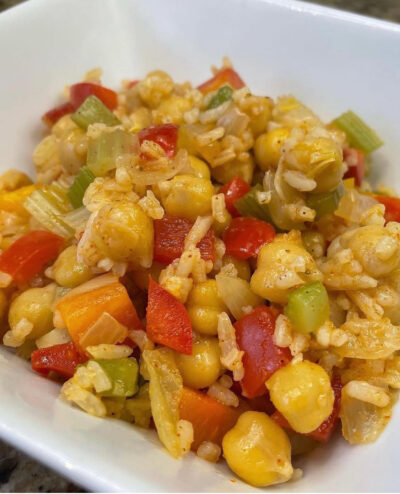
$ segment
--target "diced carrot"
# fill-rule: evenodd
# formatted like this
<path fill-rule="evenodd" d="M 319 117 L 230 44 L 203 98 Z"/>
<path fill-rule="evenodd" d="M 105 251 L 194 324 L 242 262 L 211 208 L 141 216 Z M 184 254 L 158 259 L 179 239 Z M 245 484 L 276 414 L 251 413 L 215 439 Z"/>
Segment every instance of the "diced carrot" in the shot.
<path fill-rule="evenodd" d="M 192 449 L 196 450 L 203 441 L 210 441 L 220 445 L 224 436 L 235 424 L 239 416 L 243 412 L 242 408 L 233 408 L 222 404 L 202 392 L 185 387 L 184 386 L 179 407 L 180 418 L 191 422 L 194 430 L 194 440 L 192 444 Z"/>
<path fill-rule="evenodd" d="M 239 89 L 245 86 L 244 82 L 241 78 L 238 73 L 231 68 L 226 68 L 219 71 L 210 79 L 198 86 L 197 90 L 198 89 L 204 94 L 214 91 L 218 89 L 223 85 L 228 84 L 234 89 Z"/>
<path fill-rule="evenodd" d="M 82 351 L 80 347 L 79 342 L 84 333 L 95 323 L 104 312 L 106 312 L 116 319 L 121 324 L 125 326 L 130 330 L 135 329 L 142 329 L 142 325 L 138 317 L 135 309 L 124 286 L 119 281 L 88 292 L 82 293 L 60 301 L 57 307 L 72 339 L 77 347 Z"/>

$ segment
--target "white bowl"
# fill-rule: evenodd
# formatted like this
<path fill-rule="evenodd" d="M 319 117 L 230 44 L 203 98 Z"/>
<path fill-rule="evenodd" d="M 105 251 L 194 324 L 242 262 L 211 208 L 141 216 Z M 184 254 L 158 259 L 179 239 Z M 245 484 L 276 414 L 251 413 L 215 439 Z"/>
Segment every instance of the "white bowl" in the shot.
<path fill-rule="evenodd" d="M 242 77 L 255 92 L 267 95 L 293 93 L 327 120 L 350 108 L 357 112 L 378 131 L 387 144 L 375 154 L 375 177 L 400 188 L 400 101 L 399 94 L 400 26 L 290 0 L 168 0 L 52 0 L 32 0 L 0 15 L 0 162 L 3 170 L 12 167 L 32 171 L 31 154 L 42 133 L 41 114 L 53 105 L 65 84 L 77 81 L 89 68 L 100 66 L 104 69 L 106 85 L 117 85 L 122 78 L 139 78 L 153 68 L 166 69 L 177 81 L 190 80 L 199 83 L 208 78 L 210 65 L 219 63 L 223 55 L 230 56 Z M 255 491 L 235 478 L 226 466 L 208 464 L 190 454 L 182 461 L 175 461 L 163 451 L 156 436 L 115 420 L 98 420 L 57 400 L 59 388 L 56 384 L 34 374 L 27 364 L 0 348 L 0 436 L 84 487 L 96 491 L 235 491 Z M 375 445 L 351 447 L 338 437 L 326 447 L 321 447 L 299 464 L 304 470 L 304 479 L 271 489 L 275 491 L 309 492 L 336 491 L 397 491 L 400 487 L 398 478 L 399 410 Z"/>

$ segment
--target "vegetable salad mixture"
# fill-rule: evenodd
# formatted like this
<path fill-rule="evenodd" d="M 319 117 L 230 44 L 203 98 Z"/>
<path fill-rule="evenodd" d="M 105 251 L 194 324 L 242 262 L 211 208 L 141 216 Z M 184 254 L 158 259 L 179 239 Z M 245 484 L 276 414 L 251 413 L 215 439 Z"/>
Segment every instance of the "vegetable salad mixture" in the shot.
<path fill-rule="evenodd" d="M 30 361 L 34 371 L 60 382 L 62 399 L 97 417 L 114 417 L 144 428 L 155 428 L 164 447 L 176 459 L 192 450 L 205 460 L 216 463 L 223 456 L 232 471 L 247 483 L 260 487 L 301 477 L 301 471 L 292 467 L 292 458 L 328 441 L 339 424 L 344 438 L 351 444 L 374 442 L 390 419 L 396 391 L 400 386 L 400 200 L 388 186 L 372 189 L 366 180 L 373 153 L 382 143 L 376 133 L 351 110 L 327 124 L 293 96 L 271 97 L 253 95 L 226 59 L 222 68 L 200 86 L 175 83 L 167 73 L 156 69 L 141 80 L 124 81 L 120 93 L 102 86 L 98 68 L 64 91 L 67 101 L 43 115 L 48 133 L 32 154 L 37 173 L 35 184 L 25 174 L 11 169 L 0 177 L 0 311 L 3 344 Z"/>

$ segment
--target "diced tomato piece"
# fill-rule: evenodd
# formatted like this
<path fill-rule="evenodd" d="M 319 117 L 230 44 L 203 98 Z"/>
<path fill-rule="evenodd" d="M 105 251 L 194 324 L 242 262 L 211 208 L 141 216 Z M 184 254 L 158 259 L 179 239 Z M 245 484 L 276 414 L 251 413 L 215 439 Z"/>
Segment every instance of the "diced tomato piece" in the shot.
<path fill-rule="evenodd" d="M 226 68 L 221 70 L 210 79 L 205 82 L 197 87 L 204 95 L 210 92 L 218 89 L 225 84 L 229 84 L 233 89 L 239 89 L 245 86 L 244 82 L 241 78 L 238 73 L 231 68 Z"/>
<path fill-rule="evenodd" d="M 394 221 L 396 222 L 400 222 L 400 198 L 394 197 L 375 195 L 375 199 L 385 206 L 385 218 L 386 222 Z"/>
<path fill-rule="evenodd" d="M 47 125 L 50 126 L 54 125 L 61 118 L 66 115 L 74 112 L 75 110 L 74 106 L 69 102 L 67 102 L 53 108 L 45 113 L 42 117 L 43 122 Z"/>
<path fill-rule="evenodd" d="M 141 130 L 138 134 L 140 145 L 145 140 L 156 142 L 165 152 L 167 157 L 173 157 L 176 153 L 177 144 L 178 136 L 178 126 L 174 124 L 162 124 L 164 125 L 151 126 L 145 129 Z"/>
<path fill-rule="evenodd" d="M 148 337 L 154 342 L 164 345 L 179 352 L 187 354 L 192 354 L 193 339 L 192 330 L 190 319 L 183 304 L 157 283 L 150 278 L 149 283 L 147 313 L 147 325 L 146 329 Z"/>
<path fill-rule="evenodd" d="M 60 344 L 45 348 L 34 350 L 31 355 L 31 363 L 33 370 L 43 374 L 47 374 L 51 371 L 55 372 L 67 378 L 69 378 L 73 376 L 78 365 L 84 363 L 87 359 L 78 352 L 73 342 L 67 342 L 69 343 Z"/>
<path fill-rule="evenodd" d="M 290 362 L 291 358 L 291 354 L 289 348 L 281 348 L 274 344 L 273 340 L 276 318 L 276 312 L 265 306 L 259 306 L 250 313 L 244 316 L 234 323 L 237 341 L 239 348 L 244 352 L 243 359 L 243 363 L 245 372 L 244 377 L 241 383 L 244 396 L 251 398 L 263 395 L 267 393 L 265 383 L 273 373 Z"/>
<path fill-rule="evenodd" d="M 118 97 L 116 92 L 110 89 L 97 84 L 85 82 L 75 84 L 70 87 L 70 101 L 76 110 L 89 96 L 93 95 L 97 97 L 106 106 L 111 110 L 113 110 L 117 107 L 118 103 Z"/>
<path fill-rule="evenodd" d="M 364 176 L 365 172 L 364 155 L 362 151 L 358 149 L 352 148 L 343 148 L 343 157 L 347 164 L 349 168 L 343 178 L 354 178 L 356 186 L 361 186 Z"/>
<path fill-rule="evenodd" d="M 175 259 L 181 256 L 183 251 L 184 243 L 186 237 L 193 225 L 190 220 L 169 215 L 165 215 L 162 219 L 154 220 L 154 260 L 161 263 L 169 264 Z M 215 258 L 215 252 L 214 245 L 215 239 L 213 230 L 211 228 L 198 245 L 203 259 L 210 260 L 214 262 Z"/>
<path fill-rule="evenodd" d="M 225 203 L 228 210 L 230 214 L 234 217 L 240 216 L 240 214 L 234 206 L 235 202 L 245 195 L 251 189 L 250 185 L 246 182 L 239 176 L 235 176 L 232 180 L 223 185 L 219 190 L 219 192 L 225 194 Z"/>
<path fill-rule="evenodd" d="M 0 271 L 7 273 L 11 276 L 16 284 L 21 285 L 25 284 L 35 275 L 39 273 L 45 264 L 57 257 L 65 240 L 59 236 L 47 231 L 32 231 L 18 239 L 5 250 L 0 256 Z"/>
<path fill-rule="evenodd" d="M 329 440 L 337 425 L 339 420 L 339 416 L 341 400 L 341 393 L 343 385 L 339 375 L 335 374 L 332 379 L 331 385 L 334 392 L 334 399 L 333 410 L 331 414 L 318 428 L 311 432 L 304 435 L 320 442 L 326 442 Z M 282 427 L 288 429 L 292 429 L 289 423 L 283 415 L 277 410 L 270 417 Z"/>
<path fill-rule="evenodd" d="M 259 251 L 264 244 L 269 243 L 275 238 L 275 230 L 270 224 L 256 218 L 238 217 L 233 219 L 231 223 L 224 233 L 223 238 L 226 248 L 226 254 L 230 255 L 238 259 L 243 259 L 256 258 Z"/>

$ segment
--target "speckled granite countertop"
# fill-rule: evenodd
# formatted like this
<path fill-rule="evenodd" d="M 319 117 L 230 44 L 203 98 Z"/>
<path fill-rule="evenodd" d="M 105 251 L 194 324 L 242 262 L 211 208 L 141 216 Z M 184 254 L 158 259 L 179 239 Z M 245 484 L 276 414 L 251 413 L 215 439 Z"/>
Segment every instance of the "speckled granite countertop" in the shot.
<path fill-rule="evenodd" d="M 52 471 L 33 460 L 20 452 L 0 441 L 0 492 L 82 492 L 80 488 L 61 477 Z M 400 22 L 400 0 L 307 0 L 315 3 L 327 6 L 331 6 L 346 10 L 397 22 Z M 21 2 L 23 0 L 0 0 L 0 12 Z"/>

